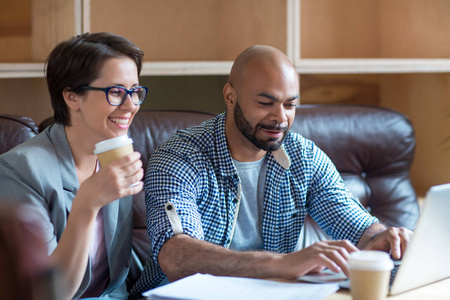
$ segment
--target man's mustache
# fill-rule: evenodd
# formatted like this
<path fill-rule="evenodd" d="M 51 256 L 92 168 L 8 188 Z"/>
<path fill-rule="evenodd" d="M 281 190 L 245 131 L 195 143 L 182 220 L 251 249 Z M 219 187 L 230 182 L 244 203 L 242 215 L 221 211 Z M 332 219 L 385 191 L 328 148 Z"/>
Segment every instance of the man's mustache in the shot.
<path fill-rule="evenodd" d="M 288 130 L 289 129 L 288 125 L 276 124 L 275 125 L 259 124 L 258 127 L 264 130 L 274 131 L 278 131 L 283 132 Z"/>

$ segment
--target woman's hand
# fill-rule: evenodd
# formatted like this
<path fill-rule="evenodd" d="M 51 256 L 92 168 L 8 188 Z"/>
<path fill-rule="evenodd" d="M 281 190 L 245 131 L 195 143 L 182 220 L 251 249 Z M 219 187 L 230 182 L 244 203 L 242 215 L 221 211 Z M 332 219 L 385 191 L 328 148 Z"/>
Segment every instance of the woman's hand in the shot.
<path fill-rule="evenodd" d="M 85 207 L 90 207 L 97 211 L 103 206 L 112 202 L 117 199 L 136 194 L 142 190 L 143 186 L 142 179 L 144 174 L 142 161 L 140 159 L 141 156 L 139 152 L 135 152 L 120 158 L 103 168 L 83 182 L 80 186 L 76 197 L 79 203 Z"/>

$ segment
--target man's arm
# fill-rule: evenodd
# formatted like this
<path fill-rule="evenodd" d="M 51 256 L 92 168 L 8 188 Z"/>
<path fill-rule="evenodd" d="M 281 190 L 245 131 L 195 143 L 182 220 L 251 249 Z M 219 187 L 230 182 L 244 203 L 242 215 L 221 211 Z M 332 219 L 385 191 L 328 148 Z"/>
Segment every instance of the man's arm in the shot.
<path fill-rule="evenodd" d="M 317 243 L 298 252 L 283 254 L 258 251 L 239 252 L 230 250 L 217 245 L 193 238 L 183 234 L 174 236 L 165 242 L 158 256 L 158 264 L 171 282 L 196 273 L 206 273 L 219 276 L 231 276 L 255 278 L 283 278 L 291 280 L 310 272 L 316 272 L 327 268 L 337 273 L 342 269 L 347 274 L 346 261 L 350 252 L 357 251 L 356 247 L 348 241 L 327 241 Z"/>
<path fill-rule="evenodd" d="M 340 222 L 329 222 L 328 228 L 322 228 L 327 231 L 335 234 L 328 234 L 341 239 L 348 239 L 357 244 L 358 249 L 375 250 L 379 250 L 387 252 L 391 252 L 393 258 L 398 259 L 402 256 L 411 238 L 413 233 L 409 230 L 405 228 L 391 228 L 387 229 L 384 225 L 380 224 L 376 218 L 368 213 L 364 215 L 360 213 L 362 206 L 344 185 L 340 175 L 334 165 L 324 152 L 316 147 L 313 160 L 316 164 L 314 175 L 315 190 L 318 191 L 314 196 L 309 209 L 309 213 L 318 220 L 323 219 L 332 218 L 337 219 L 337 215 L 341 215 Z M 364 232 L 358 241 L 356 235 L 349 236 L 346 229 L 351 228 L 355 229 L 354 233 L 358 233 L 360 224 L 371 224 Z M 354 205 L 346 205 L 336 206 L 336 202 L 347 203 L 351 203 L 348 199 L 354 199 Z M 354 215 L 359 218 L 349 218 L 348 215 Z M 321 214 L 332 211 L 333 212 L 323 215 Z M 330 208 L 338 208 L 331 211 Z"/>
<path fill-rule="evenodd" d="M 391 256 L 395 259 L 400 259 L 403 255 L 413 235 L 413 232 L 405 228 L 401 228 L 391 227 L 387 229 L 385 226 L 379 223 L 373 223 L 370 227 L 365 230 L 357 245 L 358 249 L 371 250 L 379 250 L 391 253 Z"/>
<path fill-rule="evenodd" d="M 374 223 L 366 229 L 360 239 L 356 245 L 358 249 L 363 249 L 379 234 L 386 230 L 386 227 L 380 223 L 376 222 L 377 223 Z"/>

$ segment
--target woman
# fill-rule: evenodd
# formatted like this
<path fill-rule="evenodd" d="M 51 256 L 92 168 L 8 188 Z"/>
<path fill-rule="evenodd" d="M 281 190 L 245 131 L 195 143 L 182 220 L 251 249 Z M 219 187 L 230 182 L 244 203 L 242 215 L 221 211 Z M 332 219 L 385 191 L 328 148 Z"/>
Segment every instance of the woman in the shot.
<path fill-rule="evenodd" d="M 106 297 L 117 299 L 127 299 L 125 280 L 129 269 L 131 251 L 132 219 L 132 196 L 142 190 L 143 171 L 139 153 L 135 152 L 119 159 L 104 168 L 99 167 L 94 151 L 95 143 L 121 135 L 126 135 L 134 116 L 145 98 L 147 89 L 139 86 L 139 76 L 141 69 L 143 52 L 127 39 L 110 33 L 87 33 L 60 43 L 49 55 L 46 67 L 47 81 L 56 123 L 34 138 L 0 156 L 0 199 L 6 199 L 31 206 L 36 218 L 42 226 L 50 259 L 60 269 L 65 285 L 65 298 Z"/>

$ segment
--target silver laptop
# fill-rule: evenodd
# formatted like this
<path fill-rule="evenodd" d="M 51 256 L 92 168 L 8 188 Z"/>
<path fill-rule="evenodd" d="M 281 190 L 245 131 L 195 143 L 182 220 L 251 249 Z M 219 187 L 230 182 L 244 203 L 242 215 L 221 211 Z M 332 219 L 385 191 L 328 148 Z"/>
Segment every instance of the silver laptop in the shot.
<path fill-rule="evenodd" d="M 418 222 L 417 223 L 413 238 L 408 247 L 401 261 L 401 265 L 397 263 L 392 273 L 389 294 L 394 295 L 438 281 L 450 277 L 450 184 L 433 186 L 427 193 Z M 299 278 L 301 280 L 311 282 L 340 282 L 340 286 L 344 288 L 349 288 L 349 281 L 343 273 L 334 273 L 328 270 L 319 273 L 306 275 Z"/>
<path fill-rule="evenodd" d="M 431 187 L 427 194 L 423 204 L 422 211 L 415 229 L 413 238 L 403 257 L 390 289 L 390 295 L 394 295 L 419 287 L 450 277 L 450 184 L 445 184 Z"/>

